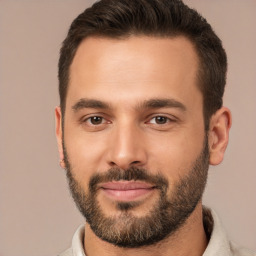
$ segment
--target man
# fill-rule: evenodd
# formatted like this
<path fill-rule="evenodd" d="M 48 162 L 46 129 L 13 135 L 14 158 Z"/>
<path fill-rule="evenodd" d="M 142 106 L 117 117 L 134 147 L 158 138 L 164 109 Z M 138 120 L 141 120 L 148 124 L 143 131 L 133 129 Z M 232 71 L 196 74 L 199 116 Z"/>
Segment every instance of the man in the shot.
<path fill-rule="evenodd" d="M 215 213 L 202 206 L 202 197 L 206 183 L 209 164 L 216 165 L 221 162 L 228 142 L 229 131 L 231 124 L 230 110 L 222 106 L 222 98 L 225 86 L 227 66 L 226 54 L 219 39 L 206 21 L 196 12 L 177 0 L 102 0 L 84 12 L 75 19 L 62 46 L 59 63 L 59 81 L 60 107 L 56 108 L 56 129 L 61 165 L 66 171 L 72 195 L 79 209 L 86 219 L 85 225 L 79 228 L 73 238 L 72 247 L 60 255 L 104 255 L 191 255 L 254 255 L 245 249 L 240 249 L 228 240 Z"/>

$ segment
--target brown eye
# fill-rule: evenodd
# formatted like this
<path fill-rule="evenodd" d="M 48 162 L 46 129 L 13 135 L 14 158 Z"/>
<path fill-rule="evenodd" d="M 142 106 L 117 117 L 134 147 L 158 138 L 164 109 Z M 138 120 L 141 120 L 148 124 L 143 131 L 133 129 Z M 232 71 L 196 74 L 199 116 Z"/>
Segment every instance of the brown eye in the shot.
<path fill-rule="evenodd" d="M 168 123 L 170 120 L 170 118 L 163 116 L 156 116 L 152 118 L 149 122 L 149 123 L 153 124 L 162 125 Z"/>
<path fill-rule="evenodd" d="M 155 117 L 155 123 L 158 124 L 164 124 L 168 122 L 168 118 L 163 116 L 159 116 Z"/>
<path fill-rule="evenodd" d="M 91 124 L 96 125 L 102 124 L 103 120 L 103 118 L 98 116 L 92 116 L 94 117 L 90 117 L 88 120 Z"/>
<path fill-rule="evenodd" d="M 80 123 L 82 127 L 85 131 L 92 132 L 96 132 L 101 131 L 108 128 L 111 123 L 111 121 L 106 115 L 106 119 L 104 116 L 105 115 L 93 115 L 92 113 L 92 115 L 85 117 L 83 117 L 80 121 Z"/>

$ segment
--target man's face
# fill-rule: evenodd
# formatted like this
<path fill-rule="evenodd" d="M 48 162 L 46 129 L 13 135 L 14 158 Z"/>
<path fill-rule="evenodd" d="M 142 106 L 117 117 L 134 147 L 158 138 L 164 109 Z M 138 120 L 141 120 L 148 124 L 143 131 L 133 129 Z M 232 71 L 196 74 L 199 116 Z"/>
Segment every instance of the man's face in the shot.
<path fill-rule="evenodd" d="M 64 156 L 72 192 L 77 203 L 95 233 L 104 240 L 123 246 L 140 246 L 159 240 L 178 229 L 185 222 L 200 200 L 205 186 L 208 164 L 208 156 L 207 139 L 204 128 L 202 95 L 197 85 L 198 58 L 192 45 L 185 37 L 168 38 L 133 37 L 123 40 L 89 38 L 83 41 L 78 49 L 70 69 L 70 80 L 67 94 L 63 133 Z M 166 230 L 154 231 L 153 223 L 157 222 L 156 226 L 163 226 Z M 159 218 L 165 219 L 168 223 L 160 223 Z"/>

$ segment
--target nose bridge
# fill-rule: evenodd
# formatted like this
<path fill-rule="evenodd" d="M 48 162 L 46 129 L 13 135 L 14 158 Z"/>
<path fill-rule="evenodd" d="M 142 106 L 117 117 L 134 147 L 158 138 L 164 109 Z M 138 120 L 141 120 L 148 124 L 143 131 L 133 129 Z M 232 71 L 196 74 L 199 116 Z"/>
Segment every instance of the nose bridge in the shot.
<path fill-rule="evenodd" d="M 122 169 L 126 169 L 133 165 L 141 166 L 145 164 L 146 160 L 146 152 L 144 147 L 143 138 L 140 127 L 133 122 L 128 120 L 126 120 L 118 124 L 117 124 L 113 131 L 113 135 L 111 143 L 109 150 L 109 159 L 110 165 L 118 167 Z"/>

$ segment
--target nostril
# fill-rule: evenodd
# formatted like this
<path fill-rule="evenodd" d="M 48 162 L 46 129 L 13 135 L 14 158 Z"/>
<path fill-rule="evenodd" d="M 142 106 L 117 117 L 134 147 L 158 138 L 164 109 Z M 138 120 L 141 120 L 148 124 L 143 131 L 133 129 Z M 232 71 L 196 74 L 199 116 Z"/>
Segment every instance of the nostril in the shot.
<path fill-rule="evenodd" d="M 140 161 L 134 161 L 129 164 L 124 164 L 118 163 L 120 164 L 113 162 L 115 161 L 112 161 L 109 163 L 111 167 L 116 167 L 124 169 L 128 168 L 135 165 L 138 165 L 142 162 Z"/>
<path fill-rule="evenodd" d="M 110 162 L 110 166 L 112 167 L 117 165 L 116 164 L 115 162 Z"/>

